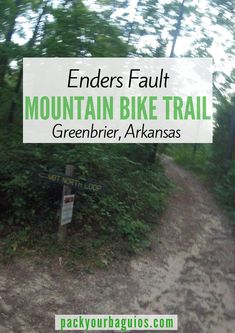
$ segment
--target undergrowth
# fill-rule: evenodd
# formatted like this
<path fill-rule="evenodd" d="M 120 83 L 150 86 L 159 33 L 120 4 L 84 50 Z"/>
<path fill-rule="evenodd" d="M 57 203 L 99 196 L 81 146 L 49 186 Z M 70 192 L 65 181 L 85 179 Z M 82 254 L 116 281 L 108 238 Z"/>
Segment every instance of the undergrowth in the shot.
<path fill-rule="evenodd" d="M 1 198 L 0 207 L 0 226 L 2 255 L 4 259 L 10 258 L 16 254 L 30 252 L 45 255 L 66 257 L 68 261 L 85 260 L 84 258 L 98 258 L 97 263 L 107 263 L 102 254 L 107 253 L 107 257 L 114 257 L 116 250 L 120 253 L 131 253 L 148 245 L 148 235 L 153 225 L 157 223 L 160 215 L 164 209 L 170 185 L 159 163 L 149 164 L 147 158 L 152 145 L 28 145 L 22 145 L 20 136 L 16 135 L 4 143 L 0 152 L 0 156 L 3 166 L 0 171 L 0 194 Z M 60 246 L 57 241 L 57 234 L 62 191 L 62 185 L 43 180 L 38 174 L 48 171 L 63 175 L 66 164 L 73 164 L 75 168 L 74 178 L 93 181 L 98 183 L 102 186 L 102 190 L 98 192 L 90 192 L 82 190 L 76 191 L 74 212 L 72 223 L 68 225 L 68 233 L 66 241 Z"/>

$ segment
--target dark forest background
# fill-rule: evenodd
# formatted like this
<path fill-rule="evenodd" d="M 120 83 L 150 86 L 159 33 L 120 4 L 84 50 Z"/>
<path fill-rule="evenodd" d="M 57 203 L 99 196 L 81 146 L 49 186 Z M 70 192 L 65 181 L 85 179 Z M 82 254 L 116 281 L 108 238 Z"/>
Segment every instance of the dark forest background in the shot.
<path fill-rule="evenodd" d="M 148 245 L 148 233 L 152 226 L 158 222 L 159 217 L 167 203 L 167 196 L 172 185 L 165 176 L 160 161 L 161 154 L 165 153 L 174 157 L 176 161 L 193 170 L 211 187 L 220 202 L 228 211 L 235 221 L 235 159 L 234 155 L 235 127 L 235 101 L 233 94 L 235 73 L 234 66 L 234 5 L 232 1 L 217 0 L 197 1 L 169 1 L 165 0 L 125 1 L 100 0 L 102 1 L 58 0 L 1 0 L 0 5 L 0 159 L 1 163 L 0 176 L 0 243 L 5 257 L 27 248 L 35 248 L 55 254 L 61 250 L 78 257 L 106 250 L 111 254 L 114 245 L 122 251 L 133 251 Z M 22 144 L 22 57 L 132 57 L 213 57 L 215 70 L 213 87 L 214 97 L 214 143 L 206 145 L 189 144 L 179 145 L 142 144 L 122 145 L 82 144 L 72 145 Z M 63 174 L 67 163 L 75 165 L 75 178 L 92 179 L 104 185 L 104 190 L 97 193 L 82 191 L 76 192 L 76 203 L 73 220 L 68 231 L 68 242 L 64 242 L 62 247 L 57 245 L 58 214 L 60 206 L 62 189 L 61 185 L 42 181 L 38 174 L 48 171 Z"/>

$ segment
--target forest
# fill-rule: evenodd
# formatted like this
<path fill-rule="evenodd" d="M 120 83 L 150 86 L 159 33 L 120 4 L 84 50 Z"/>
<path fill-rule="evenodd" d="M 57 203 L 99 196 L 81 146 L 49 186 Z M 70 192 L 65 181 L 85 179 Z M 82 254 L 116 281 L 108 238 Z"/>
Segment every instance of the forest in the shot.
<path fill-rule="evenodd" d="M 109 331 L 126 332 L 141 330 L 146 333 L 153 332 L 148 315 L 168 331 L 177 326 L 179 333 L 233 333 L 235 313 L 234 293 L 235 279 L 235 94 L 234 0 L 0 0 L 0 268 L 0 333 L 52 333 L 55 327 L 55 315 L 61 316 L 60 331 L 70 330 L 79 316 L 81 322 L 85 321 L 83 316 L 94 313 L 89 317 L 109 316 Z M 168 137 L 177 142 L 181 131 L 156 129 L 158 113 L 156 106 L 157 95 L 148 99 L 139 95 L 139 101 L 123 96 L 123 122 L 136 117 L 139 126 L 129 125 L 127 135 L 144 137 L 152 143 L 77 143 L 23 143 L 25 115 L 23 104 L 26 58 L 38 58 L 50 58 L 52 65 L 58 57 L 71 58 L 96 58 L 103 63 L 103 58 L 132 58 L 153 61 L 158 57 L 163 61 L 185 61 L 189 58 L 210 58 L 207 63 L 213 62 L 213 143 L 160 143 L 159 138 Z M 41 100 L 26 98 L 27 121 L 46 119 L 52 112 L 58 123 L 54 127 L 54 142 L 60 142 L 62 136 L 81 139 L 87 135 L 114 137 L 118 133 L 106 126 L 105 121 L 113 118 L 112 99 L 97 100 L 97 105 L 104 103 L 103 113 L 95 108 L 95 93 L 87 100 L 77 100 L 76 111 L 72 109 L 73 97 L 60 101 L 46 92 Z M 178 96 L 165 96 L 168 121 L 197 121 L 196 117 L 206 120 L 211 116 L 205 107 L 207 101 L 199 96 L 194 101 L 186 91 L 187 99 L 186 103 Z M 65 87 L 77 91 L 81 85 L 122 85 L 122 79 L 115 71 L 115 77 L 105 76 L 100 72 L 90 81 L 66 69 Z M 169 86 L 168 73 L 159 66 L 155 77 L 144 77 L 137 71 L 133 71 L 130 85 L 137 83 L 143 86 Z M 89 129 L 75 128 L 79 118 L 91 118 L 92 125 Z M 64 115 L 69 118 L 75 115 L 73 130 L 62 125 Z M 119 316 L 118 325 L 110 327 L 114 314 Z M 66 106 L 65 115 L 55 105 L 64 102 Z M 145 118 L 154 124 L 147 132 L 145 125 Z M 96 117 L 102 126 L 93 128 Z M 80 331 L 87 332 L 88 328 L 80 324 Z M 67 319 L 72 313 L 76 317 L 74 321 Z M 204 76 L 209 69 L 200 67 Z M 173 113 L 169 106 L 173 104 L 177 105 Z M 97 331 L 106 332 L 107 326 L 103 331 L 99 325 Z M 202 84 L 203 96 L 207 86 Z M 28 131 L 35 132 L 31 124 Z M 186 65 L 182 72 L 189 71 Z M 48 89 L 48 80 L 43 88 Z M 135 320 L 126 320 L 129 315 Z M 40 129 L 35 136 L 40 137 Z"/>
<path fill-rule="evenodd" d="M 2 257 L 10 257 L 29 248 L 34 248 L 53 253 L 61 252 L 83 257 L 87 253 L 96 253 L 100 248 L 114 246 L 121 251 L 135 251 L 148 245 L 148 234 L 159 219 L 167 203 L 167 199 L 173 185 L 166 176 L 161 161 L 162 154 L 172 156 L 176 162 L 191 170 L 209 186 L 214 193 L 218 201 L 229 213 L 233 222 L 235 218 L 235 101 L 233 93 L 235 73 L 234 66 L 234 27 L 233 23 L 234 5 L 232 1 L 214 0 L 201 1 L 139 0 L 102 0 L 98 1 L 62 0 L 2 0 L 0 5 L 0 146 L 1 169 L 0 174 L 0 224 Z M 214 106 L 214 135 L 213 144 L 106 144 L 22 144 L 22 88 L 23 68 L 22 61 L 23 57 L 212 57 L 214 62 L 213 102 Z M 57 243 L 57 233 L 62 191 L 61 184 L 43 181 L 39 176 L 43 172 L 63 174 L 67 164 L 72 164 L 75 168 L 75 176 L 83 181 L 89 179 L 102 185 L 103 190 L 99 192 L 77 191 L 73 221 L 68 227 L 69 239 L 73 238 L 73 242 L 66 242 L 60 247 Z"/>

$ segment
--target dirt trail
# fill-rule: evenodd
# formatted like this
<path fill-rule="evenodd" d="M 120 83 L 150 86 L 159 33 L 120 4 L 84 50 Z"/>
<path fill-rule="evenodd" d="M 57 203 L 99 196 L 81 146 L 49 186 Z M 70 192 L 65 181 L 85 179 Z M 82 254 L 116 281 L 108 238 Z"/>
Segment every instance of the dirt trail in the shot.
<path fill-rule="evenodd" d="M 151 251 L 145 251 L 141 256 L 137 256 L 129 261 L 114 264 L 106 270 L 98 270 L 93 274 L 79 273 L 75 274 L 69 273 L 58 262 L 49 267 L 46 261 L 36 266 L 32 261 L 18 260 L 8 266 L 0 266 L 0 333 L 53 333 L 54 313 L 134 313 L 145 314 L 174 313 L 178 315 L 180 333 L 235 333 L 235 244 L 231 229 L 225 216 L 217 206 L 208 190 L 189 172 L 174 164 L 169 158 L 165 158 L 164 162 L 168 176 L 175 182 L 176 188 L 169 199 L 168 208 L 155 232 L 152 234 L 153 242 Z"/>

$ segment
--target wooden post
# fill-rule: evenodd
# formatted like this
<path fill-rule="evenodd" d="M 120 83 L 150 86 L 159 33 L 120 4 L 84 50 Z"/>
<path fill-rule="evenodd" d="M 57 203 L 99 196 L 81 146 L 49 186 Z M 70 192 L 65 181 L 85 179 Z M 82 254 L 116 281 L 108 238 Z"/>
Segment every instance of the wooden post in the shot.
<path fill-rule="evenodd" d="M 66 237 L 67 233 L 67 225 L 61 225 L 61 215 L 60 213 L 59 222 L 58 237 L 58 241 L 60 244 L 63 243 Z M 72 189 L 71 186 L 65 185 L 63 185 L 62 197 L 61 210 L 62 212 L 62 208 L 64 195 L 68 195 L 71 194 Z M 66 165 L 65 172 L 65 176 L 73 177 L 74 173 L 74 166 L 72 165 Z"/>

